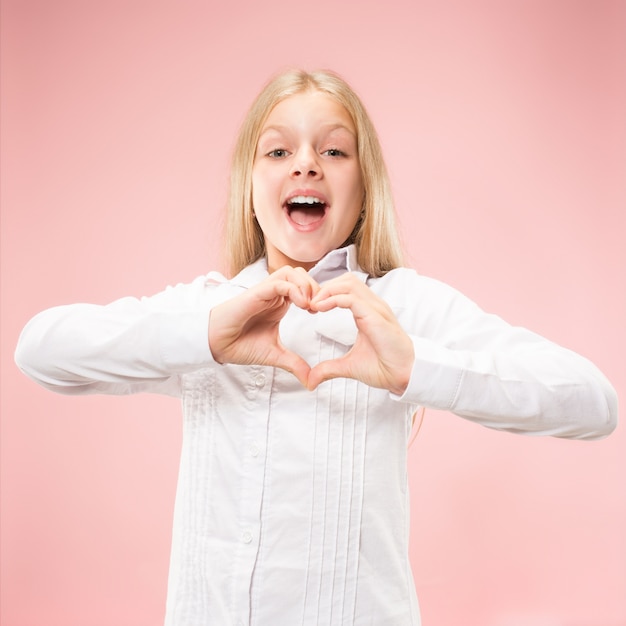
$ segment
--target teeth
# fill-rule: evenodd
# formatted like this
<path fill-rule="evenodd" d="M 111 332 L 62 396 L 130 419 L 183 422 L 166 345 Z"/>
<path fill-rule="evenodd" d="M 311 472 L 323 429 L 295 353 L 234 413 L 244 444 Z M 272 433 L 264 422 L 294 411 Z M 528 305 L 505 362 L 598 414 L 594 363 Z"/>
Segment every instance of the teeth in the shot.
<path fill-rule="evenodd" d="M 315 204 L 324 204 L 323 201 L 316 197 L 310 196 L 296 196 L 289 199 L 288 204 L 308 204 L 310 205 Z"/>

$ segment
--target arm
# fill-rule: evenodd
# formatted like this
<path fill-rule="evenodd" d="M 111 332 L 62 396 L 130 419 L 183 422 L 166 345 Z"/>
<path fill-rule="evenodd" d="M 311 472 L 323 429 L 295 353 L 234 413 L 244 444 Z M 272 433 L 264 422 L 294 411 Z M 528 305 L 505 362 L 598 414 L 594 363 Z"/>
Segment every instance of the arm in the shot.
<path fill-rule="evenodd" d="M 305 385 L 310 367 L 303 359 L 283 347 L 278 334 L 279 323 L 292 303 L 305 308 L 317 286 L 304 270 L 285 267 L 250 289 L 244 289 L 227 284 L 208 286 L 205 278 L 201 277 L 189 285 L 178 285 L 150 298 L 124 298 L 107 305 L 77 304 L 52 308 L 37 315 L 24 328 L 15 353 L 16 363 L 24 373 L 46 388 L 65 394 L 106 393 L 123 394 L 150 391 L 179 396 L 180 374 L 219 363 L 274 365 L 290 371 Z"/>
<path fill-rule="evenodd" d="M 213 360 L 208 345 L 208 320 L 211 303 L 207 296 L 206 279 L 202 277 L 188 285 L 179 285 L 149 298 L 123 298 L 108 305 L 78 304 L 51 308 L 35 316 L 22 331 L 15 354 L 16 363 L 24 373 L 46 388 L 65 394 L 81 394 L 92 393 L 125 394 L 148 390 L 178 396 L 179 374 L 212 364 Z"/>
<path fill-rule="evenodd" d="M 473 302 L 452 288 L 437 281 L 406 272 L 404 293 L 413 295 L 400 315 L 410 332 L 416 356 L 408 386 L 400 399 L 452 412 L 492 428 L 514 432 L 584 439 L 594 439 L 609 435 L 617 425 L 617 398 L 615 390 L 596 366 L 583 357 L 523 328 L 511 326 L 498 317 L 484 312 Z"/>
<path fill-rule="evenodd" d="M 419 276 L 411 270 L 399 269 L 365 286 L 352 277 L 341 277 L 325 284 L 313 300 L 314 309 L 323 311 L 336 307 L 351 309 L 359 332 L 355 344 L 344 357 L 316 365 L 309 378 L 309 388 L 335 376 L 348 376 L 377 387 L 388 389 L 396 400 L 451 412 L 495 429 L 582 439 L 605 437 L 615 428 L 617 420 L 617 399 L 614 389 L 600 371 L 588 360 L 527 330 L 511 326 L 496 316 L 487 314 L 459 292 L 437 281 Z"/>

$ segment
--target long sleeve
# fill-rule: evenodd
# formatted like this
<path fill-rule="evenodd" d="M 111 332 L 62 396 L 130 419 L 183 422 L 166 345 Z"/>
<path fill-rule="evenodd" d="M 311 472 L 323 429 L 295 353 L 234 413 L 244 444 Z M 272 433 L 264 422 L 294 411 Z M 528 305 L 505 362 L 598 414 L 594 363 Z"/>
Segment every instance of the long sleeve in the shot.
<path fill-rule="evenodd" d="M 179 396 L 179 374 L 212 364 L 213 360 L 208 344 L 208 323 L 211 304 L 204 276 L 189 284 L 171 287 L 152 297 L 136 298 L 126 297 L 107 305 L 76 304 L 51 308 L 36 315 L 23 329 L 15 353 L 16 364 L 25 374 L 46 388 L 65 394 L 81 394 L 92 393 L 125 394 L 147 391 Z"/>
<path fill-rule="evenodd" d="M 492 428 L 513 432 L 585 439 L 601 438 L 611 433 L 617 422 L 617 395 L 610 383 L 595 365 L 583 357 L 523 328 L 511 326 L 498 317 L 484 312 L 470 300 L 452 288 L 435 280 L 422 277 L 408 270 L 399 270 L 394 291 L 402 295 L 396 303 L 398 318 L 412 339 L 416 355 L 409 386 L 400 400 L 452 412 Z"/>

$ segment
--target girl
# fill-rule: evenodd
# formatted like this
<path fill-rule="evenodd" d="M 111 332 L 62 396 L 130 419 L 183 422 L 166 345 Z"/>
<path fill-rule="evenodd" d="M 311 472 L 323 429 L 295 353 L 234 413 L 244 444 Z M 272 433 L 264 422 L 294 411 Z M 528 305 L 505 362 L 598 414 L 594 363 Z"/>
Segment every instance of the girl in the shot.
<path fill-rule="evenodd" d="M 242 127 L 233 160 L 227 229 L 231 279 L 214 272 L 146 299 L 123 298 L 107 306 L 79 304 L 51 309 L 36 316 L 24 329 L 15 356 L 20 369 L 42 385 L 65 394 L 158 392 L 182 397 L 184 436 L 175 514 L 166 619 L 167 626 L 336 624 L 417 625 L 420 619 L 408 557 L 409 534 L 406 447 L 414 413 L 419 406 L 447 410 L 495 429 L 582 439 L 605 437 L 616 427 L 617 398 L 610 384 L 591 362 L 532 333 L 487 314 L 454 289 L 402 267 L 389 184 L 376 134 L 360 101 L 346 83 L 332 73 L 291 71 L 272 80 L 253 104 Z"/>

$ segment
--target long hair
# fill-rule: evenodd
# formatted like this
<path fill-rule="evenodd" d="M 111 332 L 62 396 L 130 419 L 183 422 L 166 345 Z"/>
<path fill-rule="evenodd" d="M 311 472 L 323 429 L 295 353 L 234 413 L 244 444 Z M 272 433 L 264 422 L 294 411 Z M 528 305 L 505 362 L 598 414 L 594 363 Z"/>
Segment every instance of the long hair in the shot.
<path fill-rule="evenodd" d="M 357 131 L 357 147 L 365 193 L 363 212 L 346 244 L 355 243 L 357 250 L 357 259 L 361 268 L 372 276 L 381 276 L 403 263 L 400 241 L 398 235 L 390 183 L 376 131 L 360 99 L 344 80 L 333 72 L 322 70 L 309 73 L 302 70 L 291 70 L 278 75 L 267 84 L 252 104 L 243 123 L 236 143 L 232 161 L 226 224 L 226 261 L 231 277 L 266 253 L 263 233 L 253 214 L 252 199 L 252 172 L 258 140 L 263 126 L 269 114 L 276 105 L 289 96 L 309 91 L 317 91 L 327 94 L 341 104 L 351 117 Z"/>

